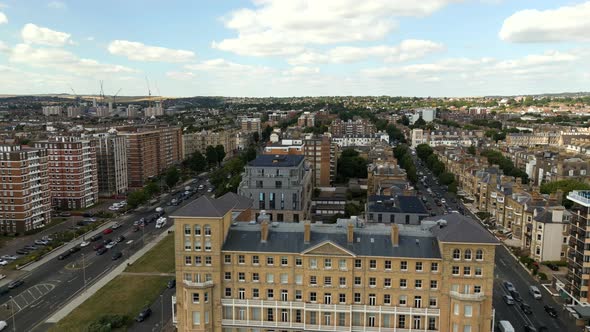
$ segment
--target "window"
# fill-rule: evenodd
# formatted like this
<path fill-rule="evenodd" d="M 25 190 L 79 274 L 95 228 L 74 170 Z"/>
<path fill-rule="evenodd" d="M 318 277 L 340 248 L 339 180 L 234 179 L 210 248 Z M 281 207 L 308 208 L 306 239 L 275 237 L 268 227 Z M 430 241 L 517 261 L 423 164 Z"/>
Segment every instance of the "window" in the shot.
<path fill-rule="evenodd" d="M 346 324 L 346 314 L 343 312 L 339 312 L 338 315 L 338 326 L 345 326 Z"/>
<path fill-rule="evenodd" d="M 231 255 L 225 255 L 224 258 L 224 263 L 227 264 L 231 264 Z"/>
<path fill-rule="evenodd" d="M 460 315 L 459 314 L 459 304 L 457 303 L 455 303 L 454 306 L 453 314 L 456 316 Z"/>
<path fill-rule="evenodd" d="M 459 275 L 460 271 L 459 273 L 459 267 L 457 266 L 453 266 L 452 269 L 452 274 L 456 276 Z"/>
<path fill-rule="evenodd" d="M 483 259 L 483 251 L 482 249 L 478 249 L 477 248 L 476 253 L 475 259 L 479 261 L 482 261 Z"/>
<path fill-rule="evenodd" d="M 192 265 L 192 257 L 190 256 L 185 256 L 185 265 Z"/>
<path fill-rule="evenodd" d="M 400 328 L 404 328 L 406 327 L 405 323 L 406 319 L 405 321 L 405 315 L 400 315 L 398 319 L 398 327 Z"/>
<path fill-rule="evenodd" d="M 432 307 L 436 308 L 437 306 L 437 298 L 435 297 L 431 297 L 429 300 L 429 306 Z"/>
<path fill-rule="evenodd" d="M 472 305 L 465 305 L 464 308 L 464 313 L 465 317 L 472 317 Z"/>
<path fill-rule="evenodd" d="M 406 306 L 407 304 L 407 297 L 406 295 L 403 295 L 399 296 L 399 305 L 402 306 Z"/>
<path fill-rule="evenodd" d="M 391 265 L 392 267 L 391 260 L 385 260 L 384 264 L 385 268 L 385 270 L 391 270 Z"/>
<path fill-rule="evenodd" d="M 375 265 L 377 265 L 376 260 L 370 260 L 370 269 L 376 269 L 377 266 Z"/>
<path fill-rule="evenodd" d="M 195 240 L 194 243 L 194 250 L 197 251 L 201 251 L 202 246 L 201 245 L 201 241 L 199 240 Z"/>
<path fill-rule="evenodd" d="M 434 262 L 432 263 L 431 264 L 431 272 L 438 272 L 438 263 Z"/>
<path fill-rule="evenodd" d="M 480 267 L 476 267 L 475 270 L 475 276 L 480 277 L 482 276 L 482 268 Z"/>
<path fill-rule="evenodd" d="M 470 332 L 472 331 L 471 326 L 472 325 L 464 325 L 464 327 L 463 332 Z"/>
<path fill-rule="evenodd" d="M 193 303 L 197 304 L 198 303 L 200 302 L 200 294 L 198 293 L 192 293 L 192 297 Z"/>
<path fill-rule="evenodd" d="M 459 260 L 461 257 L 461 253 L 459 249 L 454 249 L 452 255 L 454 260 Z"/>
<path fill-rule="evenodd" d="M 268 308 L 267 311 L 267 321 L 274 321 L 273 310 L 272 308 Z"/>
<path fill-rule="evenodd" d="M 421 296 L 414 296 L 414 307 L 419 308 L 421 308 L 422 300 Z"/>
<path fill-rule="evenodd" d="M 354 285 L 356 286 L 360 286 L 362 284 L 361 281 L 361 277 L 358 277 L 358 276 L 354 278 Z"/>
<path fill-rule="evenodd" d="M 252 282 L 259 282 L 259 273 L 252 273 Z"/>
<path fill-rule="evenodd" d="M 194 311 L 192 312 L 193 316 L 193 325 L 199 325 L 201 324 L 200 313 L 199 311 Z"/>
<path fill-rule="evenodd" d="M 195 256 L 195 264 L 196 266 L 200 266 L 202 264 L 202 260 L 201 256 Z"/>
<path fill-rule="evenodd" d="M 371 287 L 375 287 L 376 285 L 376 278 L 374 277 L 370 277 L 369 280 L 369 286 Z"/>
<path fill-rule="evenodd" d="M 282 256 L 281 259 L 281 265 L 283 266 L 287 266 L 288 264 L 288 257 L 284 256 Z"/>
<path fill-rule="evenodd" d="M 266 282 L 269 283 L 273 283 L 274 281 L 274 274 L 268 273 L 266 275 Z"/>
<path fill-rule="evenodd" d="M 422 280 L 417 279 L 416 281 L 415 279 L 415 288 L 417 289 L 421 289 L 422 287 Z"/>
<path fill-rule="evenodd" d="M 288 291 L 286 290 L 281 290 L 281 301 L 288 301 Z"/>
<path fill-rule="evenodd" d="M 196 236 L 200 236 L 201 234 L 201 230 L 200 225 L 195 225 L 194 228 L 194 235 Z"/>
<path fill-rule="evenodd" d="M 210 225 L 205 225 L 204 228 L 204 235 L 207 236 L 211 236 L 211 229 Z"/>
<path fill-rule="evenodd" d="M 434 317 L 429 317 L 428 320 L 428 329 L 431 330 L 436 330 L 436 318 Z"/>
<path fill-rule="evenodd" d="M 258 288 L 254 288 L 253 290 L 252 288 L 252 297 L 255 298 L 259 298 L 259 290 Z"/>
<path fill-rule="evenodd" d="M 408 262 L 406 261 L 401 261 L 400 264 L 400 270 L 405 271 L 407 271 L 408 267 Z"/>
<path fill-rule="evenodd" d="M 205 238 L 205 251 L 211 251 L 212 247 L 211 246 L 211 241 L 208 237 L 206 240 Z"/>
<path fill-rule="evenodd" d="M 375 306 L 376 304 L 376 295 L 374 294 L 369 294 L 369 305 L 371 306 Z"/>
<path fill-rule="evenodd" d="M 339 269 L 342 270 L 346 270 L 347 268 L 346 264 L 346 260 L 344 259 L 340 259 L 339 262 Z"/>
<path fill-rule="evenodd" d="M 267 298 L 269 299 L 273 299 L 274 297 L 274 289 L 267 289 Z"/>
<path fill-rule="evenodd" d="M 239 255 L 238 258 L 238 263 L 241 264 L 245 264 L 245 256 L 243 255 Z"/>
<path fill-rule="evenodd" d="M 309 267 L 312 269 L 317 269 L 317 259 L 313 258 L 310 258 L 309 263 Z"/>
<path fill-rule="evenodd" d="M 324 258 L 324 268 L 327 269 L 331 269 L 332 267 L 332 260 L 330 258 L 326 258 L 325 260 Z"/>
<path fill-rule="evenodd" d="M 346 302 L 346 294 L 342 293 L 340 293 L 339 296 L 339 303 L 341 304 L 345 304 Z"/>
<path fill-rule="evenodd" d="M 362 261 L 359 259 L 355 259 L 355 263 L 354 267 L 357 268 L 361 268 L 362 266 Z"/>
<path fill-rule="evenodd" d="M 384 294 L 383 304 L 384 303 L 386 305 L 390 305 L 391 303 L 391 295 L 389 294 Z"/>
<path fill-rule="evenodd" d="M 463 274 L 466 276 L 470 276 L 471 274 L 471 268 L 469 266 L 465 266 L 463 269 Z"/>
<path fill-rule="evenodd" d="M 256 256 L 252 256 L 252 264 L 255 265 L 259 265 L 259 256 L 255 255 Z"/>
<path fill-rule="evenodd" d="M 233 296 L 231 295 L 232 293 L 232 289 L 230 288 L 225 288 L 225 297 L 229 297 Z"/>
<path fill-rule="evenodd" d="M 345 287 L 346 285 L 346 277 L 339 277 L 339 284 L 341 287 Z"/>
<path fill-rule="evenodd" d="M 438 281 L 436 280 L 431 280 L 430 283 L 430 288 L 433 289 L 437 289 L 438 287 Z"/>
<path fill-rule="evenodd" d="M 325 278 L 324 276 L 324 286 L 331 286 L 332 284 L 331 280 L 332 280 L 330 276 L 326 276 Z"/>
<path fill-rule="evenodd" d="M 471 260 L 472 258 L 472 253 L 470 249 L 466 249 L 464 253 L 464 259 L 467 260 Z"/>
<path fill-rule="evenodd" d="M 231 280 L 231 272 L 225 272 L 224 275 L 224 280 Z"/>
<path fill-rule="evenodd" d="M 282 284 L 287 284 L 288 282 L 288 274 L 286 273 L 284 273 L 280 275 L 280 280 Z"/>
<path fill-rule="evenodd" d="M 271 266 L 274 265 L 274 257 L 270 256 L 268 256 L 267 259 L 267 265 Z"/>
<path fill-rule="evenodd" d="M 302 299 L 302 291 L 300 290 L 296 290 L 295 293 L 295 298 L 297 301 L 301 301 Z"/>
<path fill-rule="evenodd" d="M 312 302 L 316 302 L 317 300 L 317 296 L 316 292 L 310 292 L 309 295 L 309 301 Z"/>
<path fill-rule="evenodd" d="M 360 303 L 361 301 L 361 294 L 359 293 L 354 293 L 354 303 Z"/>
<path fill-rule="evenodd" d="M 325 293 L 324 296 L 324 304 L 331 304 L 331 293 Z"/>
<path fill-rule="evenodd" d="M 476 294 L 480 294 L 481 292 L 481 286 L 477 285 L 475 285 L 474 288 L 474 293 Z"/>
<path fill-rule="evenodd" d="M 407 280 L 405 279 L 400 279 L 400 288 L 406 288 L 407 286 Z"/>
<path fill-rule="evenodd" d="M 204 302 L 207 303 L 209 302 L 209 299 L 208 292 L 205 292 L 204 295 Z"/>
<path fill-rule="evenodd" d="M 246 281 L 245 274 L 244 272 L 239 272 L 238 275 L 238 281 L 243 282 L 245 282 Z"/>
<path fill-rule="evenodd" d="M 303 275 L 299 274 L 295 275 L 295 283 L 298 285 L 302 285 L 303 283 Z"/>
<path fill-rule="evenodd" d="M 301 267 L 303 265 L 302 263 L 302 259 L 300 258 L 296 258 L 295 260 L 295 264 L 297 267 Z"/>
<path fill-rule="evenodd" d="M 184 234 L 187 235 L 191 235 L 191 226 L 189 225 L 184 225 Z"/>
<path fill-rule="evenodd" d="M 384 281 L 384 287 L 386 288 L 390 288 L 391 286 L 391 278 L 385 278 Z"/>
<path fill-rule="evenodd" d="M 416 262 L 416 271 L 420 272 L 423 271 L 423 263 L 421 262 Z"/>
<path fill-rule="evenodd" d="M 310 276 L 310 285 L 315 285 L 313 286 L 317 285 L 317 277 L 315 276 Z"/>

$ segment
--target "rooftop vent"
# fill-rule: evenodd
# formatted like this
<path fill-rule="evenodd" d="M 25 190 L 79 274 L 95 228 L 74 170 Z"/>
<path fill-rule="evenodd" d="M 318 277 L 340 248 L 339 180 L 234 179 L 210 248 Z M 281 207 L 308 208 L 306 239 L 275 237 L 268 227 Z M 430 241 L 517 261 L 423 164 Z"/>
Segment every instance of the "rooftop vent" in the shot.
<path fill-rule="evenodd" d="M 357 237 L 357 243 L 360 243 L 361 240 L 360 237 Z"/>
<path fill-rule="evenodd" d="M 370 238 L 370 243 L 374 243 L 374 238 Z"/>
<path fill-rule="evenodd" d="M 420 240 L 418 239 L 415 240 L 417 246 L 420 246 Z"/>

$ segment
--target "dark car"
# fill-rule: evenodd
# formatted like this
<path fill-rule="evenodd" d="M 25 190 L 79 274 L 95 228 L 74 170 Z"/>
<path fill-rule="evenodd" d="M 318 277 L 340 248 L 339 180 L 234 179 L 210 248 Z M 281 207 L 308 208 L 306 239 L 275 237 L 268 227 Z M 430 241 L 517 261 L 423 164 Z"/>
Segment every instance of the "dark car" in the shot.
<path fill-rule="evenodd" d="M 97 234 L 93 236 L 89 239 L 92 242 L 94 242 L 102 238 L 102 235 L 101 234 Z"/>
<path fill-rule="evenodd" d="M 34 245 L 28 245 L 23 248 L 29 250 L 33 251 L 38 249 L 38 247 Z"/>
<path fill-rule="evenodd" d="M 108 249 L 107 248 L 103 246 L 103 247 L 97 250 L 96 255 L 98 256 L 102 255 L 108 251 Z"/>
<path fill-rule="evenodd" d="M 2 296 L 8 294 L 10 291 L 10 289 L 8 288 L 0 288 L 0 296 Z"/>
<path fill-rule="evenodd" d="M 8 284 L 8 289 L 13 289 L 18 287 L 25 283 L 24 282 L 24 281 L 19 279 L 17 280 L 15 280 Z"/>
<path fill-rule="evenodd" d="M 138 322 L 142 322 L 148 318 L 152 313 L 152 312 L 151 308 L 145 308 L 140 312 L 136 318 L 137 323 Z"/>
<path fill-rule="evenodd" d="M 556 318 L 558 317 L 558 315 L 557 311 L 553 307 L 549 305 L 545 305 L 544 308 L 544 309 L 551 317 Z"/>
<path fill-rule="evenodd" d="M 69 253 L 72 254 L 81 250 L 81 248 L 77 246 L 75 246 L 69 249 Z"/>
<path fill-rule="evenodd" d="M 551 270 L 555 271 L 559 271 L 559 267 L 555 264 L 553 263 L 549 263 L 545 265 L 551 269 Z"/>
<path fill-rule="evenodd" d="M 522 298 L 518 291 L 514 290 L 510 292 L 512 297 L 513 297 L 515 301 L 520 302 L 522 302 L 523 299 Z"/>
<path fill-rule="evenodd" d="M 94 217 L 94 213 L 90 211 L 83 213 L 83 217 L 87 218 Z"/>
<path fill-rule="evenodd" d="M 136 232 L 140 230 L 139 226 L 133 226 L 132 229 L 133 232 Z"/>
<path fill-rule="evenodd" d="M 119 243 L 125 240 L 125 236 L 121 235 L 114 241 L 118 243 Z"/>
<path fill-rule="evenodd" d="M 170 289 L 175 288 L 176 282 L 176 280 L 174 279 L 170 279 L 172 280 L 169 280 L 167 284 L 167 288 Z"/>
<path fill-rule="evenodd" d="M 96 251 L 100 250 L 104 248 L 104 244 L 100 243 L 98 245 L 97 243 L 94 247 L 95 252 Z"/>
<path fill-rule="evenodd" d="M 112 260 L 116 260 L 122 257 L 122 252 L 116 252 L 112 254 Z"/>
<path fill-rule="evenodd" d="M 58 215 L 61 217 L 70 217 L 71 215 L 71 213 L 69 212 L 62 212 Z"/>
<path fill-rule="evenodd" d="M 515 291 L 516 290 L 513 284 L 509 281 L 504 281 L 503 284 L 504 288 L 509 292 Z"/>
<path fill-rule="evenodd" d="M 529 305 L 525 303 L 521 303 L 520 306 L 520 307 L 524 313 L 528 315 L 528 314 L 532 314 L 532 310 L 530 306 Z"/>
<path fill-rule="evenodd" d="M 22 255 L 26 255 L 30 253 L 30 251 L 23 248 L 24 249 L 20 249 L 16 251 L 17 254 Z"/>
<path fill-rule="evenodd" d="M 58 260 L 62 260 L 70 256 L 71 254 L 71 253 L 69 250 L 64 252 L 58 256 Z"/>

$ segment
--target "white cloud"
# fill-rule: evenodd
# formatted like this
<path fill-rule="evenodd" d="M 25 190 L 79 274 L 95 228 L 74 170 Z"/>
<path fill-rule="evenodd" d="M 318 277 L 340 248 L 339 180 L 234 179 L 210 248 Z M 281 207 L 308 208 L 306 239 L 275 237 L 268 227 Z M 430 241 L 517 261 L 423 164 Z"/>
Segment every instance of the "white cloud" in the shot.
<path fill-rule="evenodd" d="M 356 0 L 326 0 L 318 1 L 296 0 L 285 1 L 281 0 L 254 0 L 255 9 L 242 9 L 232 12 L 224 19 L 225 27 L 237 31 L 238 37 L 211 43 L 212 47 L 244 55 L 258 56 L 277 55 L 291 55 L 303 52 L 306 46 L 365 41 L 381 40 L 397 27 L 396 17 L 409 16 L 420 17 L 429 15 L 449 4 L 460 0 L 425 0 L 417 1 L 395 0 L 367 0 L 360 2 Z"/>
<path fill-rule="evenodd" d="M 10 49 L 3 41 L 0 41 L 0 53 L 7 53 L 11 50 Z"/>
<path fill-rule="evenodd" d="M 100 63 L 96 60 L 80 58 L 71 52 L 58 48 L 35 48 L 27 44 L 18 44 L 10 51 L 9 62 L 24 64 L 34 67 L 57 69 L 79 75 L 109 74 L 126 73 L 132 73 L 137 71 L 127 67 L 118 65 Z"/>
<path fill-rule="evenodd" d="M 395 77 L 400 76 L 415 77 L 423 75 L 427 76 L 444 73 L 459 72 L 468 71 L 472 69 L 483 65 L 487 65 L 495 62 L 495 60 L 491 58 L 470 59 L 468 58 L 450 58 L 431 63 L 425 63 L 408 65 L 404 66 L 372 68 L 362 70 L 361 73 L 369 77 Z"/>
<path fill-rule="evenodd" d="M 186 62 L 192 60 L 195 56 L 194 52 L 185 50 L 172 49 L 154 46 L 149 46 L 139 42 L 134 42 L 123 40 L 113 40 L 108 47 L 108 51 L 112 54 L 124 56 L 131 60 L 138 61 L 148 61 L 171 62 Z"/>
<path fill-rule="evenodd" d="M 0 12 L 0 24 L 4 24 L 8 23 L 8 19 L 6 15 L 2 12 Z"/>
<path fill-rule="evenodd" d="M 321 70 L 317 67 L 316 67 L 295 66 L 283 72 L 283 74 L 288 75 L 295 75 L 293 76 L 302 75 L 309 75 L 318 74 Z"/>
<path fill-rule="evenodd" d="M 49 46 L 62 46 L 68 43 L 73 43 L 70 39 L 71 35 L 70 34 L 53 30 L 44 27 L 40 27 L 31 23 L 27 23 L 23 28 L 21 32 L 22 37 L 24 42 L 28 44 L 37 44 Z"/>
<path fill-rule="evenodd" d="M 572 62 L 578 59 L 576 55 L 568 53 L 564 53 L 556 51 L 549 51 L 545 53 L 540 55 L 529 55 L 519 59 L 502 61 L 497 64 L 495 68 L 502 69 L 513 69 L 529 67 L 535 67 L 559 64 Z"/>
<path fill-rule="evenodd" d="M 590 2 L 585 2 L 580 4 L 542 11 L 538 10 L 525 10 L 517 12 L 504 20 L 502 27 L 499 33 L 500 38 L 505 41 L 522 43 L 545 42 L 580 41 L 590 41 Z"/>
<path fill-rule="evenodd" d="M 215 59 L 207 60 L 197 64 L 187 65 L 184 67 L 187 69 L 197 71 L 202 71 L 209 72 L 217 74 L 225 74 L 229 73 L 236 74 L 264 74 L 274 72 L 274 70 L 268 67 L 247 65 L 231 62 L 224 59 L 219 58 Z"/>
<path fill-rule="evenodd" d="M 185 72 L 171 71 L 166 73 L 166 76 L 172 79 L 177 80 L 189 80 L 195 78 L 195 75 L 191 72 Z"/>
<path fill-rule="evenodd" d="M 50 8 L 55 9 L 66 9 L 67 7 L 67 6 L 64 2 L 60 1 L 50 1 L 47 6 Z"/>
<path fill-rule="evenodd" d="M 371 57 L 375 57 L 380 58 L 387 62 L 401 62 L 420 58 L 433 53 L 442 51 L 446 48 L 442 44 L 427 40 L 418 40 L 411 39 L 402 41 L 399 45 L 393 46 L 384 45 L 368 47 L 338 47 L 331 49 L 324 53 L 310 52 L 304 52 L 288 60 L 291 65 L 301 65 L 321 63 L 347 63 L 365 60 Z"/>

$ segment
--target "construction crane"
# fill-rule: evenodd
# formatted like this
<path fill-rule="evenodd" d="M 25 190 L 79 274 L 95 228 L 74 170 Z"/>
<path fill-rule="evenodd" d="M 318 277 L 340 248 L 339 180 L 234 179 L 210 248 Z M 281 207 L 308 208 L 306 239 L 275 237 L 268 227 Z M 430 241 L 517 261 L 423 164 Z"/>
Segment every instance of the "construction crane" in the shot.
<path fill-rule="evenodd" d="M 149 81 L 147 76 L 145 77 L 148 90 L 148 106 L 151 106 L 151 95 L 152 97 Z"/>
<path fill-rule="evenodd" d="M 75 97 L 75 100 L 78 105 L 80 102 L 80 98 L 74 90 L 72 86 L 70 84 L 69 87 Z"/>
<path fill-rule="evenodd" d="M 121 87 L 116 93 L 116 94 L 113 95 L 113 106 L 116 107 L 116 98 L 122 89 Z"/>

